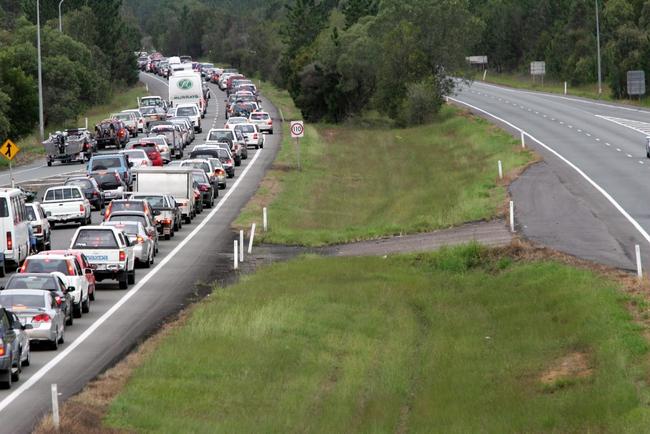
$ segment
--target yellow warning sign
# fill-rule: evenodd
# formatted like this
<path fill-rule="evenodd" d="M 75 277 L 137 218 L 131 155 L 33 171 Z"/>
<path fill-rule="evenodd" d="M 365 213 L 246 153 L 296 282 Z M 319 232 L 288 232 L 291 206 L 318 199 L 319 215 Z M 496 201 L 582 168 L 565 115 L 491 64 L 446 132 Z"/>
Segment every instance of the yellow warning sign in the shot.
<path fill-rule="evenodd" d="M 7 139 L 2 145 L 0 148 L 0 152 L 6 159 L 11 160 L 20 152 L 20 148 L 13 142 L 11 140 Z"/>

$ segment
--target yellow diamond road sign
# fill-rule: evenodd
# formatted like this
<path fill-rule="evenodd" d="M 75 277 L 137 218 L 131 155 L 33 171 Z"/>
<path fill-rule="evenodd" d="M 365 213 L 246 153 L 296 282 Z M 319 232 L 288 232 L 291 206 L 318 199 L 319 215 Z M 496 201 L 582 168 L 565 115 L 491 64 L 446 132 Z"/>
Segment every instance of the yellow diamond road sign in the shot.
<path fill-rule="evenodd" d="M 7 139 L 2 145 L 0 148 L 0 152 L 6 159 L 11 160 L 20 152 L 20 148 L 14 143 L 11 140 Z"/>

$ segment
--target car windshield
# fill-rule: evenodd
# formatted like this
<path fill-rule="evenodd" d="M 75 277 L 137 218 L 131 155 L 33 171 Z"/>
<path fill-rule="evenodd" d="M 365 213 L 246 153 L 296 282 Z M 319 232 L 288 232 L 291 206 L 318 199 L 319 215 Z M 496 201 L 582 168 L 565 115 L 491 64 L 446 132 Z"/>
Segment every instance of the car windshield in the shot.
<path fill-rule="evenodd" d="M 232 131 L 211 131 L 209 135 L 208 140 L 211 141 L 217 141 L 225 139 L 233 141 L 234 137 Z"/>
<path fill-rule="evenodd" d="M 146 220 L 144 216 L 134 215 L 112 215 L 109 217 L 109 221 L 114 222 L 139 222 L 144 226 L 146 226 Z"/>
<path fill-rule="evenodd" d="M 24 272 L 33 273 L 41 273 L 60 272 L 66 275 L 70 274 L 68 270 L 68 262 L 63 259 L 53 259 L 45 257 L 43 258 L 31 258 L 27 259 L 24 265 Z"/>
<path fill-rule="evenodd" d="M 27 215 L 29 221 L 35 221 L 37 220 L 36 213 L 33 206 L 27 206 L 25 207 Z"/>
<path fill-rule="evenodd" d="M 116 239 L 112 230 L 92 229 L 85 229 L 80 231 L 73 246 L 74 249 L 87 249 L 104 248 L 111 249 L 119 247 Z"/>
<path fill-rule="evenodd" d="M 112 158 L 108 158 L 94 159 L 91 166 L 91 171 L 100 170 L 105 170 L 111 168 L 118 168 L 122 167 L 121 159 L 117 157 Z"/>
<path fill-rule="evenodd" d="M 27 276 L 18 274 L 14 274 L 9 280 L 5 286 L 5 289 L 32 289 L 53 291 L 60 289 L 56 283 L 55 277 L 49 276 Z"/>
<path fill-rule="evenodd" d="M 176 115 L 179 116 L 196 116 L 198 113 L 196 107 L 179 107 L 176 111 Z"/>
<path fill-rule="evenodd" d="M 90 180 L 80 179 L 73 179 L 75 180 L 70 180 L 66 181 L 65 185 L 75 185 L 80 187 L 83 189 L 93 188 L 92 182 Z"/>
<path fill-rule="evenodd" d="M 156 208 L 165 207 L 164 198 L 163 196 L 138 196 L 134 198 L 147 200 L 147 201 L 151 206 L 152 208 Z"/>
<path fill-rule="evenodd" d="M 0 305 L 10 308 L 17 311 L 28 308 L 46 308 L 45 299 L 41 292 L 40 294 L 0 294 Z"/>

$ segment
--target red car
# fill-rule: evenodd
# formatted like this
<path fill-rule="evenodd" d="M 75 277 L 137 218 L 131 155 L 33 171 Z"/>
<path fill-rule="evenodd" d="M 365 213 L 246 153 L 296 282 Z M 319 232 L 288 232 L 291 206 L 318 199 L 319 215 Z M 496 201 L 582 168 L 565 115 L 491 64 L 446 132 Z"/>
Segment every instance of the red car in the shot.
<path fill-rule="evenodd" d="M 48 251 L 39 252 L 39 255 L 60 255 L 73 256 L 83 271 L 84 269 L 84 275 L 88 282 L 88 296 L 91 301 L 95 300 L 95 296 L 96 282 L 95 276 L 91 265 L 83 252 L 76 250 L 52 250 Z M 88 270 L 91 270 L 89 273 Z"/>

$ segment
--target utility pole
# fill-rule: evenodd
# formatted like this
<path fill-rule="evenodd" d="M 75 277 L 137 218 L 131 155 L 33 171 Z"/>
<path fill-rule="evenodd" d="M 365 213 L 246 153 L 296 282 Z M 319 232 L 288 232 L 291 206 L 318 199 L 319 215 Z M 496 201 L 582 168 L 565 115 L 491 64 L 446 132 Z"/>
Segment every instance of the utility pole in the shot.
<path fill-rule="evenodd" d="M 40 139 L 42 143 L 44 140 L 44 126 L 43 103 L 42 78 L 41 46 L 40 27 L 40 0 L 36 0 L 37 15 L 37 47 L 38 69 L 39 112 L 39 127 Z"/>
<path fill-rule="evenodd" d="M 62 33 L 62 16 L 61 7 L 64 1 L 65 0 L 60 0 L 58 7 L 59 17 L 59 32 Z"/>
<path fill-rule="evenodd" d="M 595 0 L 596 15 L 596 19 L 597 53 L 598 77 L 598 92 L 599 98 L 602 94 L 602 77 L 601 64 L 600 41 L 599 16 L 598 0 Z"/>

